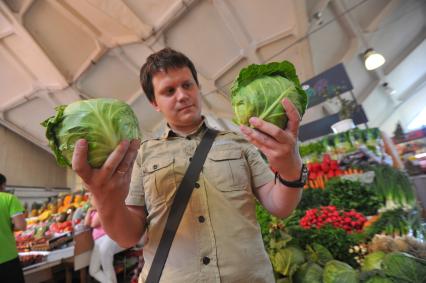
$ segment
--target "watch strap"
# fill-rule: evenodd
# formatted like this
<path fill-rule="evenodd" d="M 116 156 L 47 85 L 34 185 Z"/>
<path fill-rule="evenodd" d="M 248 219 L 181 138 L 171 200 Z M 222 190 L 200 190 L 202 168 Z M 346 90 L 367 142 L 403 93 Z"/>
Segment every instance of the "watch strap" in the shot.
<path fill-rule="evenodd" d="M 282 179 L 278 172 L 275 173 L 275 183 L 277 179 L 284 185 L 291 188 L 302 188 L 306 184 L 308 175 L 308 170 L 305 164 L 302 164 L 302 166 L 300 176 L 298 180 L 293 181 L 289 181 Z"/>

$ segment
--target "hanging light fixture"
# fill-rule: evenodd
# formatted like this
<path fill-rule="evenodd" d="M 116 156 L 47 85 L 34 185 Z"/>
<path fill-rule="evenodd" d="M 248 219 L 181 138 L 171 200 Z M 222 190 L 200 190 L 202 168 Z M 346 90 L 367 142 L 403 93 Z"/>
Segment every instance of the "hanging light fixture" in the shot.
<path fill-rule="evenodd" d="M 367 70 L 373 70 L 381 66 L 385 63 L 385 58 L 381 54 L 376 52 L 371 48 L 370 48 L 366 50 L 364 54 L 364 63 Z"/>

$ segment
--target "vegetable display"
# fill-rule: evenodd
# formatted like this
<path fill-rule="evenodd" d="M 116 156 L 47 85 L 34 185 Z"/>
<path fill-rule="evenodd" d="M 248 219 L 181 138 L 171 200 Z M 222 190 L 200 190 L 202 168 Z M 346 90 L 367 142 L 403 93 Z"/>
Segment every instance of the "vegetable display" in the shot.
<path fill-rule="evenodd" d="M 300 210 L 304 212 L 309 209 L 321 207 L 319 206 L 326 206 L 330 203 L 329 192 L 324 190 L 320 190 L 312 188 L 306 188 L 303 192 L 302 198 L 297 208 L 299 210 Z"/>
<path fill-rule="evenodd" d="M 322 267 L 315 263 L 305 262 L 307 263 L 302 264 L 299 269 L 296 273 L 294 277 L 294 282 L 299 283 L 322 283 L 322 279 L 323 269 Z"/>
<path fill-rule="evenodd" d="M 381 251 L 377 251 L 369 254 L 364 258 L 364 261 L 361 267 L 361 271 L 371 271 L 377 269 L 381 269 L 381 264 L 385 255 L 385 253 Z"/>
<path fill-rule="evenodd" d="M 231 88 L 231 101 L 235 115 L 234 122 L 239 125 L 243 124 L 249 126 L 248 120 L 252 117 L 258 117 L 281 128 L 285 127 L 288 119 L 281 102 L 285 98 L 289 98 L 296 107 L 301 117 L 305 112 L 307 105 L 307 94 L 302 89 L 293 64 L 287 61 L 259 65 L 253 64 L 248 66 L 240 71 L 239 75 L 235 80 Z"/>
<path fill-rule="evenodd" d="M 397 282 L 425 283 L 426 275 L 426 261 L 417 258 L 410 255 L 406 253 L 398 252 L 394 252 L 385 255 L 382 264 L 382 268 L 387 276 L 391 277 Z"/>
<path fill-rule="evenodd" d="M 400 235 L 400 236 L 408 234 L 411 230 L 412 235 L 422 235 L 425 231 L 421 224 L 422 222 L 421 217 L 416 210 L 406 211 L 401 208 L 395 208 L 397 209 L 387 210 L 380 214 L 378 219 L 368 227 L 365 227 L 365 233 L 368 237 L 372 237 L 376 234 L 396 235 Z"/>
<path fill-rule="evenodd" d="M 313 142 L 302 143 L 299 148 L 301 156 L 308 161 L 317 159 L 322 153 L 329 153 L 335 158 L 342 154 L 347 154 L 363 148 L 367 149 L 377 156 L 381 156 L 382 152 L 380 148 L 383 142 L 381 138 L 380 130 L 377 128 L 361 129 L 355 128 L 343 133 L 331 134 Z M 360 160 L 353 160 L 358 162 Z"/>
<path fill-rule="evenodd" d="M 371 168 L 374 170 L 376 176 L 374 186 L 379 194 L 383 196 L 386 200 L 386 208 L 391 209 L 399 207 L 404 206 L 409 208 L 415 206 L 415 195 L 412 186 L 408 177 L 406 173 L 390 166 L 384 165 L 377 165 Z"/>
<path fill-rule="evenodd" d="M 335 260 L 331 260 L 324 266 L 323 281 L 325 283 L 355 283 L 359 282 L 359 276 L 357 272 L 349 265 L 343 262 Z"/>
<path fill-rule="evenodd" d="M 88 161 L 91 166 L 95 168 L 101 167 L 109 155 L 122 140 L 128 140 L 137 139 L 141 137 L 137 118 L 129 105 L 119 100 L 102 98 L 78 101 L 67 105 L 62 105 L 56 108 L 56 115 L 45 120 L 42 124 L 46 129 L 46 137 L 59 165 L 64 166 L 71 166 L 71 162 L 75 144 L 80 139 L 86 139 L 88 142 Z"/>
<path fill-rule="evenodd" d="M 293 213 L 285 219 L 273 217 L 261 210 L 257 211 L 266 247 L 275 271 L 276 282 L 312 282 L 333 283 L 346 282 L 381 283 L 403 282 L 408 283 L 426 282 L 426 227 L 422 226 L 421 212 L 415 205 L 416 200 L 413 188 L 406 173 L 381 162 L 386 159 L 379 130 L 375 129 L 353 130 L 339 135 L 331 135 L 307 145 L 300 150 L 309 170 L 309 176 L 300 203 Z"/>
<path fill-rule="evenodd" d="M 377 193 L 374 188 L 358 181 L 353 181 L 342 179 L 336 178 L 331 180 L 327 183 L 326 190 L 328 193 L 330 204 L 337 207 L 337 208 L 349 210 L 349 209 L 353 209 L 365 215 L 373 215 L 377 214 L 378 209 L 384 205 L 384 201 Z"/>
<path fill-rule="evenodd" d="M 361 230 L 366 219 L 363 215 L 353 210 L 349 211 L 345 211 L 339 210 L 334 206 L 325 206 L 327 207 L 315 208 L 307 210 L 305 215 L 300 221 L 300 226 L 306 229 L 315 228 L 320 228 L 328 224 L 334 226 L 334 227 L 343 229 L 348 232 L 359 231 Z"/>

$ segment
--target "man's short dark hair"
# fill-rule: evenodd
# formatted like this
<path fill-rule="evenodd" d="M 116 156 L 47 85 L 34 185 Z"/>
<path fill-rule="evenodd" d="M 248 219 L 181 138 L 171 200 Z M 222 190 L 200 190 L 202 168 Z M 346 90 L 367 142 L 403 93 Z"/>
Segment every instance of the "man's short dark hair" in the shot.
<path fill-rule="evenodd" d="M 2 174 L 0 172 L 0 186 L 6 183 L 7 181 L 6 177 Z"/>
<path fill-rule="evenodd" d="M 152 79 L 155 74 L 161 71 L 166 71 L 166 72 L 170 69 L 187 67 L 189 68 L 196 83 L 199 85 L 196 70 L 191 60 L 186 56 L 182 53 L 174 50 L 170 48 L 165 48 L 150 55 L 147 59 L 145 63 L 141 68 L 140 75 L 140 80 L 142 88 L 150 102 L 155 101 L 154 90 Z"/>

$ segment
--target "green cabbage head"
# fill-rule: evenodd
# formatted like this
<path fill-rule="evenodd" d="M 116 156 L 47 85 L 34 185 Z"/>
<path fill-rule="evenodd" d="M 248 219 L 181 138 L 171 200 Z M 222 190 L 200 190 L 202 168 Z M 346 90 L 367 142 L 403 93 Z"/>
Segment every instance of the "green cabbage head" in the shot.
<path fill-rule="evenodd" d="M 303 264 L 302 264 L 295 274 L 293 278 L 293 282 L 298 283 L 322 283 L 322 280 L 323 268 L 319 265 L 315 263 L 311 262 L 307 262 Z"/>
<path fill-rule="evenodd" d="M 392 279 L 384 277 L 379 275 L 375 275 L 375 276 L 369 278 L 364 282 L 367 283 L 394 283 L 394 281 Z"/>
<path fill-rule="evenodd" d="M 42 122 L 42 126 L 46 127 L 46 137 L 59 165 L 64 166 L 71 166 L 72 157 L 76 141 L 80 139 L 86 139 L 88 142 L 88 162 L 93 168 L 97 168 L 101 167 L 109 155 L 122 140 L 129 140 L 141 138 L 138 121 L 133 111 L 129 105 L 122 101 L 114 99 L 101 98 L 77 101 L 68 105 L 61 105 L 56 108 L 56 115 L 49 118 Z"/>
<path fill-rule="evenodd" d="M 386 254 L 382 251 L 378 251 L 368 254 L 369 255 L 365 256 L 364 261 L 361 267 L 361 271 L 365 272 L 370 271 L 377 269 L 379 270 L 382 269 L 381 266 L 382 261 Z"/>
<path fill-rule="evenodd" d="M 336 260 L 331 260 L 325 265 L 323 275 L 323 283 L 359 283 L 359 275 L 356 270 L 355 270 L 349 265 L 343 262 Z"/>
<path fill-rule="evenodd" d="M 236 124 L 250 126 L 248 120 L 252 117 L 258 117 L 281 128 L 285 127 L 288 119 L 281 102 L 286 97 L 291 100 L 298 110 L 301 118 L 305 112 L 308 102 L 307 95 L 301 87 L 293 64 L 287 61 L 259 65 L 253 64 L 241 70 L 238 77 L 235 80 L 231 88 L 231 102 L 235 116 L 233 120 Z"/>
<path fill-rule="evenodd" d="M 291 277 L 291 276 L 298 268 L 301 264 L 305 262 L 305 258 L 303 250 L 294 246 L 290 246 L 285 248 L 278 251 L 271 259 L 271 261 L 275 271 L 282 274 L 282 275 Z"/>
<path fill-rule="evenodd" d="M 399 282 L 422 283 L 426 282 L 426 260 L 415 257 L 407 253 L 401 252 L 393 252 L 385 255 L 382 262 L 383 271 L 387 276 L 391 277 Z"/>

